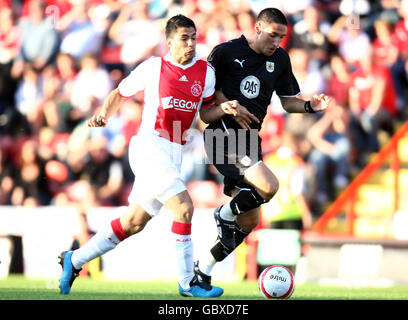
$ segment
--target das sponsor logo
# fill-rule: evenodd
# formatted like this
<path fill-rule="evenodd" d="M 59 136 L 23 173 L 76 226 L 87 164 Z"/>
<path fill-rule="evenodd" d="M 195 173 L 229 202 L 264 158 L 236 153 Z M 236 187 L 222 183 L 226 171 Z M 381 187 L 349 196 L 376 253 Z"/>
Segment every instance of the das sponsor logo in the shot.
<path fill-rule="evenodd" d="M 259 95 L 260 89 L 260 82 L 258 78 L 254 76 L 251 75 L 246 77 L 241 81 L 240 86 L 240 90 L 243 95 L 249 99 L 251 99 L 255 98 Z"/>

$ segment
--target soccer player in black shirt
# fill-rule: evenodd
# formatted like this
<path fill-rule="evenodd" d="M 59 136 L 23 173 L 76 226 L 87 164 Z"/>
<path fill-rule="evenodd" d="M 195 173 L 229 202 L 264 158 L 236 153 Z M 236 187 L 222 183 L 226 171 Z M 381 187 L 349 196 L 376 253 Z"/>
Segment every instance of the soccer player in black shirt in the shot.
<path fill-rule="evenodd" d="M 230 101 L 230 112 L 221 113 L 218 117 L 206 117 L 205 112 L 200 113 L 201 119 L 209 125 L 204 132 L 205 146 L 208 158 L 224 177 L 224 193 L 232 197 L 231 202 L 218 208 L 214 212 L 218 230 L 218 238 L 214 246 L 206 256 L 195 263 L 195 272 L 203 280 L 211 282 L 210 272 L 217 261 L 221 261 L 232 252 L 259 223 L 260 215 L 259 207 L 270 200 L 278 190 L 279 184 L 275 175 L 262 161 L 259 132 L 274 90 L 280 98 L 283 108 L 290 113 L 313 113 L 326 110 L 330 99 L 322 94 L 313 96 L 312 100 L 305 101 L 295 97 L 301 93 L 298 84 L 292 72 L 290 60 L 286 51 L 278 46 L 287 33 L 287 20 L 282 12 L 274 8 L 266 8 L 259 13 L 255 26 L 256 33 L 253 39 L 247 39 L 243 36 L 216 46 L 210 54 L 208 60 L 216 70 L 216 103 Z"/>

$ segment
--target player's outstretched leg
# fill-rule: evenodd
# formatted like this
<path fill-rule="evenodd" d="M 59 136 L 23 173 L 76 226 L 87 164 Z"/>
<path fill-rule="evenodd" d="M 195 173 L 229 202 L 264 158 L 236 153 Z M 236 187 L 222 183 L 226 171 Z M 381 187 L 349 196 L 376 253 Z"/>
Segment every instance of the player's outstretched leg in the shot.
<path fill-rule="evenodd" d="M 73 283 L 75 279 L 79 274 L 79 273 L 82 269 L 77 270 L 73 266 L 71 260 L 71 258 L 73 251 L 64 251 L 59 256 L 61 265 L 63 270 L 60 280 L 60 284 L 59 286 L 61 295 L 62 294 L 69 294 Z"/>
<path fill-rule="evenodd" d="M 198 280 L 197 276 L 195 275 L 191 281 L 190 284 L 190 288 L 186 289 L 184 289 L 178 284 L 179 291 L 182 296 L 191 297 L 200 297 L 207 298 L 218 297 L 222 295 L 223 293 L 223 289 L 219 287 L 209 285 L 211 286 L 209 288 L 205 286 L 203 287 L 202 283 Z"/>

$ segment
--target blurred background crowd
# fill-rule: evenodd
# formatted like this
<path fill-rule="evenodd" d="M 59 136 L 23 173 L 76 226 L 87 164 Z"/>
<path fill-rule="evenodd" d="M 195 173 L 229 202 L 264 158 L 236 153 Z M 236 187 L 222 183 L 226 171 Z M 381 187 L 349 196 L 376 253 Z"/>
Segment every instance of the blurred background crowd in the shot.
<path fill-rule="evenodd" d="M 264 7 L 277 7 L 286 14 L 289 22 L 288 33 L 281 46 L 289 52 L 294 73 L 300 85 L 302 98 L 309 99 L 314 93 L 324 93 L 332 97 L 331 108 L 324 115 L 288 114 L 284 112 L 277 97 L 273 97 L 261 132 L 264 160 L 277 175 L 281 182 L 279 194 L 263 209 L 263 223 L 272 226 L 280 221 L 297 221 L 301 228 L 309 229 L 312 223 L 347 185 L 407 118 L 408 22 L 408 1 L 386 0 L 381 1 L 347 0 L 333 1 L 213 0 L 0 0 L 0 205 L 40 206 L 44 205 L 75 206 L 83 212 L 94 206 L 114 206 L 127 205 L 127 197 L 133 182 L 133 175 L 128 164 L 127 151 L 130 138 L 137 133 L 143 108 L 143 93 L 128 99 L 106 128 L 90 129 L 85 122 L 99 108 L 110 91 L 137 65 L 152 55 L 164 55 L 168 51 L 163 30 L 167 19 L 177 13 L 183 13 L 194 20 L 198 29 L 197 52 L 204 60 L 215 45 L 242 35 L 252 37 L 255 17 Z M 206 164 L 202 138 L 197 135 L 186 149 L 183 174 L 196 207 L 214 207 L 226 201 L 222 193 L 222 178 L 212 165 Z M 202 130 L 205 126 L 198 118 L 196 128 Z"/>

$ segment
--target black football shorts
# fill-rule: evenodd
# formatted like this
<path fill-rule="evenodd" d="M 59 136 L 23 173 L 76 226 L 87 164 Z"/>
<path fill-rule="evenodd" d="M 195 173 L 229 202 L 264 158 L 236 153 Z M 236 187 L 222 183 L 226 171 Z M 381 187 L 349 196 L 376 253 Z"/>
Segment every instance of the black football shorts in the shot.
<path fill-rule="evenodd" d="M 219 172 L 224 176 L 224 193 L 230 196 L 232 190 L 236 187 L 249 187 L 243 181 L 245 170 L 262 160 L 261 139 L 258 134 L 258 130 L 254 129 L 249 130 L 241 129 L 215 129 L 207 128 L 204 132 L 205 149 L 207 154 L 207 159 L 209 163 L 214 165 Z"/>

